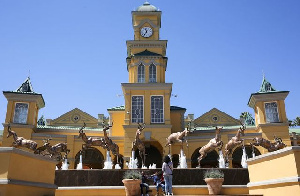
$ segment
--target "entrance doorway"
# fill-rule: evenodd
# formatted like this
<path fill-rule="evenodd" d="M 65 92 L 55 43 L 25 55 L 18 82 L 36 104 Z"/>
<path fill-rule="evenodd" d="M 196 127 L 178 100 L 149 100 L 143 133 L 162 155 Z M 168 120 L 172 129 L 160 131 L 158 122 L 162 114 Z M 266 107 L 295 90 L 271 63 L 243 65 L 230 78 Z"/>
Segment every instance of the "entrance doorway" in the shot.
<path fill-rule="evenodd" d="M 149 167 L 150 163 L 151 165 L 156 164 L 156 168 L 161 168 L 162 166 L 162 154 L 157 148 L 155 144 L 154 145 L 149 143 L 145 142 L 146 157 L 145 166 L 148 167 Z M 139 157 L 139 153 L 138 149 L 136 150 L 135 151 L 135 156 L 138 160 L 138 168 L 141 168 L 142 166 L 142 161 L 140 155 Z"/>
<path fill-rule="evenodd" d="M 242 168 L 241 162 L 243 151 L 243 147 L 241 146 L 239 147 L 237 147 L 234 151 L 232 155 L 232 167 L 235 168 Z M 252 158 L 253 157 L 252 152 L 252 147 L 249 145 L 245 145 L 246 153 L 248 158 Z M 261 154 L 257 148 L 253 147 L 255 155 L 256 156 L 261 155 Z"/>
<path fill-rule="evenodd" d="M 91 147 L 82 151 L 82 155 L 83 169 L 102 169 L 104 166 L 104 157 L 102 153 L 97 149 L 92 147 Z M 78 152 L 75 157 L 75 160 L 74 169 L 76 169 L 78 162 L 79 164 L 80 158 L 80 152 Z"/>
<path fill-rule="evenodd" d="M 214 150 L 207 154 L 207 156 L 203 159 L 202 159 L 200 163 L 202 169 L 203 168 L 217 168 L 219 163 L 218 160 L 219 156 L 217 152 Z M 198 167 L 198 158 L 200 155 L 199 150 L 202 148 L 200 147 L 196 149 L 192 155 L 191 160 L 191 167 L 194 168 Z"/>

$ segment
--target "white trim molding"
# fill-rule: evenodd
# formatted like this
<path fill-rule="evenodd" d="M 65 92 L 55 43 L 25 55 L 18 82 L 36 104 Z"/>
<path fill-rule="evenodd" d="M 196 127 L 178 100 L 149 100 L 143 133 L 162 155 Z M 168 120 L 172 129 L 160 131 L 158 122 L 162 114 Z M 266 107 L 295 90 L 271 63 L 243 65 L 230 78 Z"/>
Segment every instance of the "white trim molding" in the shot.
<path fill-rule="evenodd" d="M 278 184 L 289 183 L 296 183 L 300 182 L 300 177 L 298 176 L 290 176 L 292 177 L 287 177 L 275 179 L 261 181 L 255 182 L 251 182 L 247 184 L 247 187 L 253 187 L 262 186 L 266 186 Z"/>

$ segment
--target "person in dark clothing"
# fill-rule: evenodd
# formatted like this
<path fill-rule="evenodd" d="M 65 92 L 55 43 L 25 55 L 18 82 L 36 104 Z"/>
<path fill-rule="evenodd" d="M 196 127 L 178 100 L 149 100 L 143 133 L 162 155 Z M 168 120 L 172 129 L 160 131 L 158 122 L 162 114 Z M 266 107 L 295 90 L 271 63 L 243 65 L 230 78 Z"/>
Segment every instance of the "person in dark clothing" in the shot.
<path fill-rule="evenodd" d="M 146 173 L 142 172 L 142 183 L 140 184 L 142 196 L 144 194 L 143 191 L 144 186 L 146 190 L 145 193 L 147 195 L 149 194 L 147 194 L 149 191 L 149 186 L 146 182 L 146 180 L 149 178 L 144 174 Z"/>

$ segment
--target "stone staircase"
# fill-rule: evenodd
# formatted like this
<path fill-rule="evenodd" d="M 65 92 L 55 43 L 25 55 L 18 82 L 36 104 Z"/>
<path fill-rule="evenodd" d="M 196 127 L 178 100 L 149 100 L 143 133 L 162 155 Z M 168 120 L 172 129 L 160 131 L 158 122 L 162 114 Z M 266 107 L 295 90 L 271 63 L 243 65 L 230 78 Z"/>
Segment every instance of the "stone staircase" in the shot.
<path fill-rule="evenodd" d="M 55 196 L 97 196 L 101 195 L 110 196 L 125 196 L 125 190 L 124 186 L 83 186 L 79 187 L 59 187 L 56 191 Z M 208 195 L 208 191 L 207 186 L 203 185 L 174 185 L 173 190 L 174 196 L 199 196 Z M 247 186 L 241 185 L 237 186 L 233 185 L 223 185 L 221 194 L 224 196 L 263 196 L 261 195 L 250 195 Z M 149 196 L 157 196 L 156 186 L 150 185 L 151 192 L 148 193 Z M 161 189 L 158 195 L 163 196 Z"/>

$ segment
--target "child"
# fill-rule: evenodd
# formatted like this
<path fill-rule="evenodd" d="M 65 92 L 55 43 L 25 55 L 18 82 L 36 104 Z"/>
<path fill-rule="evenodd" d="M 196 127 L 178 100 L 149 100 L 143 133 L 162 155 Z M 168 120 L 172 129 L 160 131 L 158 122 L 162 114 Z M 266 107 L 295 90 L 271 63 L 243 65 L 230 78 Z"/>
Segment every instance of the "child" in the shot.
<path fill-rule="evenodd" d="M 157 172 L 153 175 L 154 185 L 156 185 L 157 195 L 159 195 L 159 187 L 161 187 L 164 194 L 165 188 L 165 184 L 163 176 L 161 171 L 159 172 Z"/>

